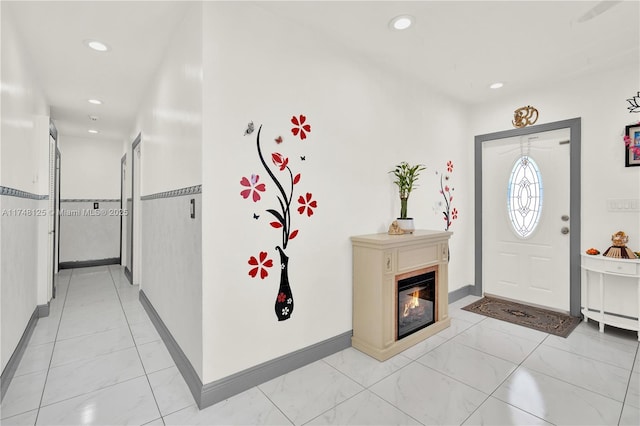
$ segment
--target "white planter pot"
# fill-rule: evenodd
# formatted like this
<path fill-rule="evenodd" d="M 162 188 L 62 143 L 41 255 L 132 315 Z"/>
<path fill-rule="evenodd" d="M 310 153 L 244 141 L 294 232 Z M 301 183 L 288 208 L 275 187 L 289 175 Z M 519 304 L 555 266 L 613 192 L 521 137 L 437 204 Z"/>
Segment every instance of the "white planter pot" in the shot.
<path fill-rule="evenodd" d="M 398 224 L 402 230 L 406 233 L 413 233 L 415 229 L 414 226 L 413 218 L 407 218 L 403 219 L 399 218 L 397 220 Z"/>

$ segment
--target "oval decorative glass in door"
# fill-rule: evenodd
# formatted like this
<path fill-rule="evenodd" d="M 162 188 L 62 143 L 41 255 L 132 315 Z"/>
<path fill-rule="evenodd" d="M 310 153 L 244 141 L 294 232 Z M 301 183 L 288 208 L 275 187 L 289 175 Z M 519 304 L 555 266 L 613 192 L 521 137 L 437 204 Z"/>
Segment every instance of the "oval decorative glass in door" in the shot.
<path fill-rule="evenodd" d="M 530 157 L 525 155 L 518 158 L 514 165 L 509 179 L 507 193 L 507 204 L 510 221 L 513 230 L 518 237 L 523 238 L 527 238 L 533 233 L 537 226 L 541 216 L 543 201 L 543 188 L 541 176 L 539 168 L 535 161 Z"/>

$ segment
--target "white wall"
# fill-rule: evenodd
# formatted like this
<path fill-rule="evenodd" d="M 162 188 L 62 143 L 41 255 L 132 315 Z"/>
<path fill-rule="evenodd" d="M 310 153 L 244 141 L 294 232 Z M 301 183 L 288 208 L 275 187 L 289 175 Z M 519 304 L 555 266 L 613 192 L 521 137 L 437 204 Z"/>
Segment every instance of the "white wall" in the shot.
<path fill-rule="evenodd" d="M 202 106 L 201 25 L 199 17 L 200 3 L 195 3 L 189 9 L 184 21 L 176 30 L 163 62 L 159 68 L 155 79 L 150 86 L 140 111 L 136 127 L 128 144 L 127 152 L 131 152 L 131 143 L 140 131 L 142 135 L 141 195 L 147 195 L 200 184 L 202 179 L 200 164 L 201 146 Z"/>
<path fill-rule="evenodd" d="M 48 178 L 39 168 L 38 158 L 47 154 L 46 141 L 39 135 L 37 121 L 50 113 L 31 71 L 29 60 L 21 50 L 21 44 L 8 12 L 2 4 L 1 21 L 1 53 L 0 88 L 1 94 L 0 185 L 44 196 L 41 183 Z M 4 369 L 38 303 L 38 268 L 39 262 L 37 246 L 38 238 L 38 222 L 36 216 L 21 216 L 3 215 L 0 219 L 1 238 L 0 281 L 1 324 L 0 361 Z M 0 209 L 34 209 L 46 207 L 46 202 L 14 197 L 0 196 Z"/>
<path fill-rule="evenodd" d="M 594 246 L 602 251 L 611 245 L 611 235 L 621 229 L 630 236 L 629 246 L 636 251 L 640 249 L 640 212 L 609 212 L 607 206 L 607 199 L 640 199 L 640 167 L 625 168 L 623 135 L 625 126 L 640 121 L 640 114 L 629 113 L 626 100 L 634 95 L 640 86 L 640 65 L 593 74 L 586 77 L 566 81 L 546 87 L 539 88 L 473 109 L 471 131 L 474 136 L 509 129 L 514 110 L 524 105 L 533 105 L 540 111 L 540 117 L 536 125 L 578 117 L 582 117 L 582 171 L 581 175 L 582 251 Z"/>
<path fill-rule="evenodd" d="M 120 163 L 122 155 L 120 141 L 112 141 L 93 138 L 89 135 L 85 137 L 60 136 L 58 143 L 62 153 L 61 170 L 61 199 L 120 199 Z"/>
<path fill-rule="evenodd" d="M 120 201 L 99 201 L 88 200 L 84 201 L 69 201 L 61 202 L 60 232 L 60 263 L 84 261 L 113 260 L 120 256 Z M 94 202 L 98 202 L 98 209 L 94 209 Z"/>
<path fill-rule="evenodd" d="M 269 14 L 254 4 L 222 3 L 213 2 L 204 4 L 203 186 L 203 305 L 204 383 L 210 382 L 348 331 L 352 329 L 351 235 L 385 232 L 400 210 L 399 200 L 389 170 L 402 160 L 429 166 L 409 202 L 409 214 L 415 218 L 417 228 L 444 229 L 441 214 L 433 212 L 433 204 L 441 199 L 435 169 L 443 170 L 449 158 L 456 164 L 454 178 L 460 198 L 461 217 L 454 226 L 450 290 L 472 283 L 473 269 L 467 267 L 472 251 L 472 229 L 466 215 L 472 209 L 471 157 L 464 106 L 424 89 L 423 85 L 402 75 L 388 73 L 360 57 L 326 41 L 297 24 Z M 278 150 L 289 157 L 291 169 L 302 174 L 292 206 L 293 227 L 301 232 L 288 246 L 289 276 L 296 308 L 290 320 L 278 322 L 273 310 L 279 279 L 279 260 L 274 249 L 281 235 L 268 225 L 272 219 L 265 209 L 278 209 L 274 187 L 258 160 L 255 143 L 258 125 L 263 124 L 263 147 L 268 164 L 273 167 L 270 154 Z M 242 198 L 240 179 L 257 173 L 268 188 L 259 204 Z M 248 259 L 265 250 L 276 263 L 265 280 L 250 278 Z M 298 193 L 311 192 L 319 205 L 311 219 L 300 216 L 296 210 Z M 292 135 L 290 118 L 304 113 L 313 128 L 307 140 L 301 141 Z M 242 135 L 250 119 L 256 124 L 256 132 L 249 136 Z M 279 135 L 285 139 L 280 146 L 273 141 Z"/>
<path fill-rule="evenodd" d="M 131 175 L 131 143 L 137 134 L 141 133 L 140 183 L 142 196 L 194 186 L 202 184 L 201 158 L 202 148 L 202 42 L 201 3 L 194 3 L 186 12 L 183 22 L 178 26 L 155 78 L 150 85 L 130 141 L 126 143 L 128 180 Z M 143 200 L 139 205 L 142 248 L 140 286 L 198 373 L 202 378 L 202 338 L 201 219 L 191 220 L 189 215 L 189 196 Z M 136 262 L 134 258 L 134 278 L 136 275 Z"/>
<path fill-rule="evenodd" d="M 119 141 L 100 140 L 89 135 L 84 138 L 65 136 L 59 137 L 59 146 L 62 153 L 61 164 L 61 208 L 62 214 L 60 220 L 60 262 L 90 261 L 117 258 L 120 254 L 120 217 L 117 211 L 120 207 L 121 180 L 120 176 L 121 146 Z M 99 202 L 99 211 L 93 210 L 93 202 Z"/>

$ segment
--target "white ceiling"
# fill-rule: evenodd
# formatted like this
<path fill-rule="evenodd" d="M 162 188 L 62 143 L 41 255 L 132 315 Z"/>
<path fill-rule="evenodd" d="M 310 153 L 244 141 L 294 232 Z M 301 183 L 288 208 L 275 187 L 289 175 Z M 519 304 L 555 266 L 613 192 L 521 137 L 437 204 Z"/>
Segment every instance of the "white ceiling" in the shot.
<path fill-rule="evenodd" d="M 51 109 L 51 115 L 61 135 L 86 137 L 123 141 L 130 137 L 139 105 L 161 61 L 168 43 L 176 26 L 184 15 L 186 2 L 110 1 L 2 1 L 2 15 L 7 10 L 17 29 Z M 88 39 L 100 40 L 112 48 L 110 52 L 100 53 L 90 49 L 82 42 Z M 105 102 L 99 106 L 88 104 L 90 98 L 96 98 Z M 99 135 L 88 135 L 88 128 L 99 129 Z M 89 114 L 99 118 L 96 123 L 91 122 Z"/>
<path fill-rule="evenodd" d="M 424 84 L 467 104 L 478 104 L 527 89 L 543 87 L 547 84 L 630 64 L 638 66 L 640 82 L 640 0 L 619 2 L 569 1 L 260 1 L 260 7 L 309 27 L 353 52 L 354 57 L 363 56 L 379 65 L 417 78 Z M 61 134 L 124 141 L 130 136 L 137 109 L 158 66 L 175 27 L 184 15 L 188 2 L 152 1 L 79 1 L 15 2 L 2 0 L 2 12 L 15 21 L 50 106 L 52 116 Z M 415 17 L 414 27 L 402 32 L 388 30 L 389 19 L 401 14 L 409 14 Z M 90 50 L 83 45 L 84 39 L 98 39 L 112 46 L 112 51 L 101 54 Z M 604 13 L 580 23 L 580 18 L 603 8 Z M 504 81 L 505 87 L 497 91 L 487 88 L 494 81 Z M 105 101 L 100 107 L 90 106 L 86 100 L 96 97 Z M 86 130 L 91 127 L 99 129 L 101 134 L 89 135 Z M 93 125 L 87 115 L 98 115 L 99 121 Z"/>

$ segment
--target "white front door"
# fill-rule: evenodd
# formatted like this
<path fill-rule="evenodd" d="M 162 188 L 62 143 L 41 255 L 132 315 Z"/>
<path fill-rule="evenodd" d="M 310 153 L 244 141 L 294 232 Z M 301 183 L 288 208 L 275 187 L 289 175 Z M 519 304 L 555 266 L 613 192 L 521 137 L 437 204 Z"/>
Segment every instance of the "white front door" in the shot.
<path fill-rule="evenodd" d="M 482 148 L 482 173 L 483 285 L 485 294 L 568 312 L 570 308 L 570 156 L 570 129 L 562 129 L 551 131 L 484 142 Z"/>

